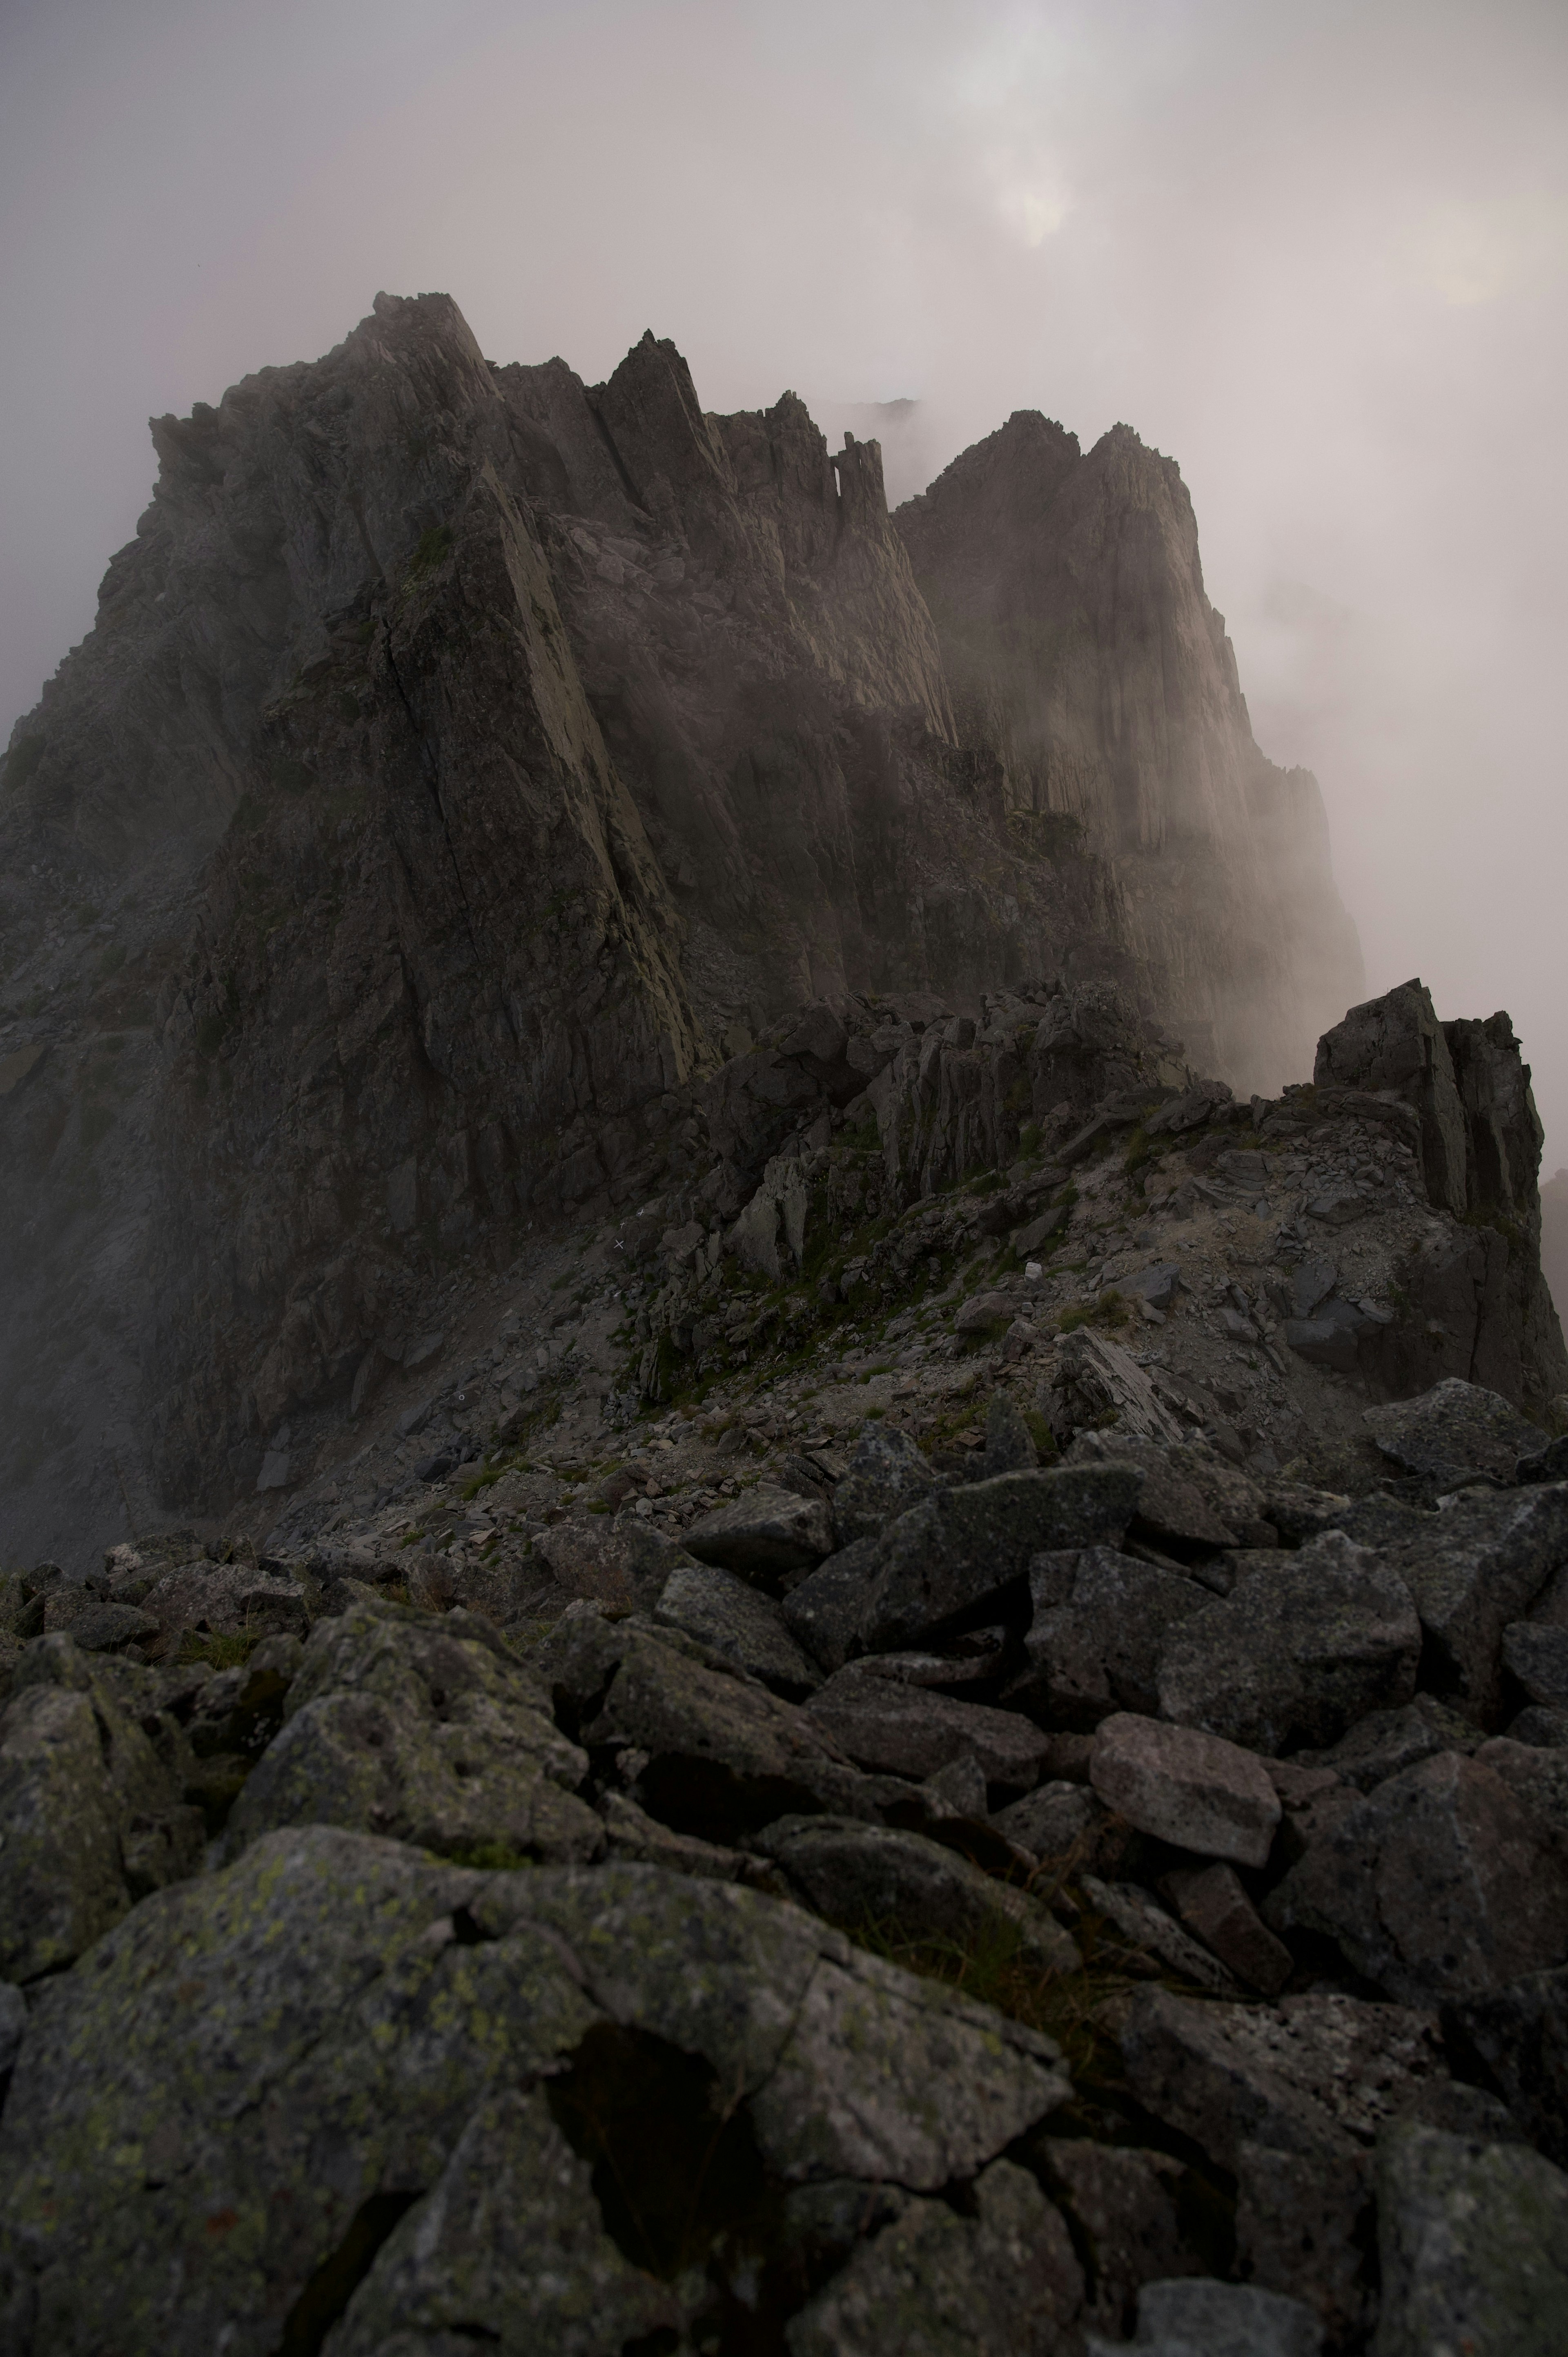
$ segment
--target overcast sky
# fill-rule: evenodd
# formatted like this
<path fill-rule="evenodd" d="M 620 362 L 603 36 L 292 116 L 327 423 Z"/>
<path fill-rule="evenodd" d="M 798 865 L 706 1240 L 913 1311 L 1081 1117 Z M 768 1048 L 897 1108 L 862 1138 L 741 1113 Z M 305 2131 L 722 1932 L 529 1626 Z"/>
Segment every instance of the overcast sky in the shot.
<path fill-rule="evenodd" d="M 149 414 L 187 410 L 258 366 L 319 354 L 367 311 L 375 291 L 450 290 L 495 360 L 564 358 L 592 382 L 650 326 L 686 351 L 705 406 L 758 405 L 792 385 L 818 408 L 912 395 L 930 468 L 1025 405 L 1060 418 L 1088 443 L 1120 418 L 1179 461 L 1197 504 L 1209 595 L 1228 616 L 1260 743 L 1322 779 L 1342 888 L 1360 925 L 1372 991 L 1421 973 L 1444 1016 L 1511 1010 L 1533 1064 L 1552 1167 L 1568 1159 L 1568 1009 L 1562 909 L 1568 837 L 1568 8 L 1555 5 L 1096 0 L 1090 5 L 608 0 L 5 0 L 0 43 L 0 739 L 92 617 L 97 581 L 150 492 Z"/>

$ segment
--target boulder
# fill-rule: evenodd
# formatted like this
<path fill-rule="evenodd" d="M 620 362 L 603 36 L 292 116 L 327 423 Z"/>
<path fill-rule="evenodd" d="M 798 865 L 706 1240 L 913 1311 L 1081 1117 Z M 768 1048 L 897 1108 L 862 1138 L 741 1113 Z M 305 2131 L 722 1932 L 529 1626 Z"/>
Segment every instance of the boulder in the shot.
<path fill-rule="evenodd" d="M 1568 1706 L 1568 1627 L 1538 1625 L 1530 1620 L 1510 1623 L 1503 1631 L 1501 1649 L 1502 1664 L 1518 1682 L 1532 1703 L 1550 1707 Z"/>
<path fill-rule="evenodd" d="M 793 1894 L 816 1913 L 853 1932 L 874 1929 L 878 1938 L 945 1943 L 962 1952 L 1003 1944 L 1015 1951 L 1018 1963 L 1030 1973 L 1078 1970 L 1082 1962 L 1070 1937 L 1037 1900 L 985 1873 L 956 1851 L 919 1834 L 824 1816 L 780 1819 L 753 1838 L 756 1849 L 777 1864 Z"/>
<path fill-rule="evenodd" d="M 841 1668 L 859 1649 L 859 1631 L 881 1561 L 879 1538 L 874 1534 L 856 1539 L 831 1555 L 785 1593 L 780 1609 L 785 1626 L 822 1667 L 830 1671 Z"/>
<path fill-rule="evenodd" d="M 865 1817 L 876 1814 L 878 1787 L 853 1767 L 822 1727 L 797 1706 L 772 1694 L 683 1633 L 628 1620 L 613 1622 L 588 1615 L 551 1633 L 534 1657 L 553 1696 L 557 1717 L 622 1781 L 640 1808 L 676 1829 L 725 1846 L 783 1813 L 819 1810 Z"/>
<path fill-rule="evenodd" d="M 1541 1836 L 1563 1865 L 1568 1867 L 1568 1750 L 1525 1744 L 1508 1738 L 1494 1738 L 1479 1745 L 1474 1755 L 1477 1763 L 1497 1775 L 1531 1817 Z"/>
<path fill-rule="evenodd" d="M 1157 2150 L 1102 2144 L 1080 2136 L 1049 2136 L 1035 2147 L 1049 2191 L 1093 2253 L 1093 2276 L 1082 2319 L 1086 2327 L 1120 2336 L 1133 2326 L 1138 2292 L 1149 2282 L 1202 2273 L 1202 2261 L 1192 2245 L 1187 2219 L 1192 2190 L 1188 2170 L 1173 2156 Z"/>
<path fill-rule="evenodd" d="M 1543 1435 L 1499 1394 L 1451 1376 L 1418 1397 L 1376 1405 L 1363 1411 L 1363 1418 L 1382 1454 L 1404 1472 L 1417 1475 L 1437 1490 L 1453 1490 L 1481 1476 L 1511 1485 L 1520 1456 L 1541 1448 Z"/>
<path fill-rule="evenodd" d="M 1112 1424 L 1120 1437 L 1174 1443 L 1182 1439 L 1182 1427 L 1174 1414 L 1162 1404 L 1145 1372 L 1125 1350 L 1091 1328 L 1081 1327 L 1065 1335 L 1058 1350 L 1054 1402 L 1047 1413 L 1056 1433 Z"/>
<path fill-rule="evenodd" d="M 1159 1708 L 1165 1717 L 1273 1756 L 1298 1745 L 1326 1746 L 1369 1712 L 1407 1703 L 1413 1693 L 1421 1649 L 1421 1627 L 1405 1582 L 1339 1533 L 1330 1531 L 1274 1567 L 1262 1568 L 1242 1580 L 1231 1596 L 1176 1622 L 1165 1634 L 1158 1675 Z"/>
<path fill-rule="evenodd" d="M 1443 1752 L 1391 1777 L 1335 1813 L 1264 1903 L 1264 1919 L 1282 1934 L 1298 1929 L 1333 1938 L 1355 1970 L 1403 2003 L 1424 2005 L 1484 1990 L 1568 1960 L 1568 1877 L 1534 1819 L 1494 1771 L 1458 1753 Z"/>
<path fill-rule="evenodd" d="M 1263 1924 L 1231 1866 L 1219 1862 L 1202 1868 L 1178 1868 L 1165 1878 L 1162 1886 L 1173 1901 L 1184 1925 L 1239 1979 L 1270 1996 L 1277 1995 L 1290 1976 L 1294 1965 L 1289 1951 Z"/>
<path fill-rule="evenodd" d="M 1090 1759 L 1090 1780 L 1098 1797 L 1135 1828 L 1186 1850 L 1252 1867 L 1266 1863 L 1282 1813 L 1280 1800 L 1261 1760 L 1214 1735 L 1121 1713 L 1101 1723 Z"/>
<path fill-rule="evenodd" d="M 1478 1729 L 1450 1707 L 1431 1695 L 1418 1695 L 1412 1702 L 1397 1709 L 1376 1711 L 1359 1721 L 1335 1744 L 1320 1751 L 1298 1754 L 1299 1760 L 1331 1770 L 1343 1783 L 1365 1792 L 1408 1768 L 1444 1750 L 1474 1753 L 1482 1739 Z"/>
<path fill-rule="evenodd" d="M 1483 2143 L 1402 2120 L 1380 2137 L 1378 2155 L 1378 2251 L 1383 2287 L 1374 2357 L 1436 2357 L 1436 2352 L 1474 2351 L 1478 2357 L 1558 2357 L 1568 2336 L 1568 2177 L 1545 2158 L 1517 2145 Z"/>
<path fill-rule="evenodd" d="M 1081 2307 L 1084 2280 L 1064 2222 L 1027 2170 L 1002 2159 L 980 2175 L 963 2215 L 938 2201 L 908 2200 L 896 2221 L 859 2245 L 848 2263 L 788 2326 L 784 2341 L 791 2357 L 877 2357 L 884 2351 L 908 2352 L 909 2357 L 1055 2357 Z"/>
<path fill-rule="evenodd" d="M 460 1609 L 435 1619 L 379 1601 L 360 1604 L 317 1626 L 287 1695 L 283 1728 L 261 1757 L 230 1817 L 225 1842 L 231 1857 L 265 1831 L 312 1822 L 387 1835 L 446 1856 L 494 1845 L 513 1857 L 563 1861 L 593 1857 L 603 1847 L 603 1825 L 575 1791 L 587 1771 L 587 1757 L 553 1725 L 543 1687 L 486 1623 Z"/>
<path fill-rule="evenodd" d="M 1009 1702 L 1058 1724 L 1090 1727 L 1117 1710 L 1154 1714 L 1161 1649 L 1165 1631 L 1208 1601 L 1207 1591 L 1190 1579 L 1101 1545 L 1081 1550 L 1066 1582 L 1054 1557 L 1038 1557 L 1030 1576 L 1034 1611 L 1025 1642 L 1029 1665 L 1007 1694 Z"/>
<path fill-rule="evenodd" d="M 1181 2279 L 1146 2284 L 1139 2294 L 1137 2330 L 1132 2347 L 1151 2357 L 1320 2357 L 1323 2342 L 1322 2323 L 1310 2307 L 1294 2298 L 1251 2286 L 1229 2284 L 1213 2278 Z M 1086 2344 L 1090 2357 L 1112 2357 L 1107 2344 L 1090 2337 Z"/>
<path fill-rule="evenodd" d="M 1526 1976 L 1499 1988 L 1445 2002 L 1442 2009 L 1444 2033 L 1450 2049 L 1497 2088 L 1523 2135 L 1558 2166 L 1568 2166 L 1568 1967 Z"/>
<path fill-rule="evenodd" d="M 1129 2086 L 1144 2108 L 1195 2142 L 1219 2167 L 1236 2174 L 1245 2145 L 1292 2154 L 1337 2176 L 1353 2206 L 1366 2200 L 1366 2184 L 1359 2169 L 1386 2120 L 1409 2115 L 1448 2126 L 1469 2115 L 1476 2091 L 1454 2083 L 1432 2015 L 1333 1992 L 1286 1996 L 1277 2007 L 1206 2002 L 1147 1987 L 1133 1996 L 1119 2035 Z"/>
<path fill-rule="evenodd" d="M 790 1634 L 777 1603 L 734 1574 L 693 1561 L 672 1571 L 662 1590 L 653 1616 L 656 1620 L 681 1629 L 780 1694 L 799 1698 L 821 1684 L 821 1674 Z"/>
<path fill-rule="evenodd" d="M 232 1867 L 156 1896 L 99 1942 L 91 1974 L 53 1975 L 39 1996 L 0 2122 L 0 2276 L 15 2357 L 85 2357 L 105 2348 L 225 2350 L 245 2357 L 322 2338 L 353 2352 L 445 2342 L 454 2315 L 470 2340 L 617 2357 L 628 2340 L 684 2341 L 705 2305 L 754 2281 L 762 2190 L 850 2182 L 851 2258 L 889 2182 L 918 2197 L 972 2180 L 1069 2092 L 1049 2042 L 957 1995 L 865 1955 L 799 1909 L 735 1887 L 628 1866 L 479 1873 L 366 1835 L 307 1825 L 262 1836 Z M 789 2269 L 786 2313 L 810 2287 Z"/>
<path fill-rule="evenodd" d="M 684 1532 L 685 1548 L 700 1561 L 725 1568 L 765 1587 L 774 1587 L 790 1572 L 811 1569 L 834 1549 L 832 1519 L 826 1502 L 759 1483 L 730 1502 L 700 1518 Z"/>
<path fill-rule="evenodd" d="M 1101 1921 L 1096 1941 L 1096 1962 L 1103 1968 L 1129 1970 L 1136 1974 L 1173 1973 L 1217 1996 L 1232 1996 L 1240 1994 L 1236 1981 L 1208 1948 L 1197 1942 L 1137 1883 L 1110 1882 L 1085 1872 L 1078 1879 L 1086 1904 Z M 1134 1953 L 1129 1955 L 1120 1943 L 1124 1941 Z"/>
<path fill-rule="evenodd" d="M 1008 1841 L 1058 1876 L 1083 1868 L 1103 1874 L 1112 1872 L 1128 1840 L 1128 1826 L 1085 1784 L 1052 1780 L 993 1813 L 991 1823 Z"/>
<path fill-rule="evenodd" d="M 936 1479 L 933 1469 L 913 1440 L 906 1434 L 877 1420 L 869 1420 L 861 1429 L 844 1475 L 836 1487 L 832 1502 L 832 1523 L 840 1550 L 880 1532 L 885 1525 L 931 1491 Z"/>
<path fill-rule="evenodd" d="M 979 1340 L 1000 1332 L 1014 1318 L 1017 1306 L 1016 1297 L 1004 1292 L 992 1290 L 971 1297 L 961 1305 L 954 1317 L 954 1330 L 961 1338 Z"/>
<path fill-rule="evenodd" d="M 173 1768 L 155 1749 L 138 1717 L 122 1708 L 93 1658 L 82 1655 L 70 1636 L 59 1631 L 32 1640 L 17 1656 L 12 1697 L 0 1718 L 0 1979 L 25 1983 L 70 1964 L 137 1900 L 199 1869 L 205 1835 L 200 1814 L 183 1799 L 185 1750 L 169 1739 Z"/>
<path fill-rule="evenodd" d="M 1495 1726 L 1501 1699 L 1501 1647 L 1504 1629 L 1525 1617 L 1554 1570 L 1568 1560 L 1568 1484 L 1462 1498 L 1436 1515 L 1386 1516 L 1387 1533 L 1376 1541 L 1380 1557 L 1409 1587 L 1434 1654 L 1433 1672 L 1426 1684 L 1440 1676 L 1450 1699 L 1480 1727 Z"/>
<path fill-rule="evenodd" d="M 859 1634 L 867 1651 L 886 1650 L 918 1641 L 989 1609 L 1026 1574 L 1031 1556 L 1040 1551 L 1117 1544 L 1125 1534 L 1142 1477 L 1133 1469 L 1115 1466 L 1081 1466 L 1006 1474 L 937 1493 L 899 1517 L 883 1535 L 879 1568 Z"/>
<path fill-rule="evenodd" d="M 974 1759 L 989 1784 L 1024 1791 L 1036 1782 L 1048 1745 L 1038 1730 L 1022 1715 L 961 1700 L 882 1673 L 874 1663 L 856 1663 L 833 1674 L 805 1705 L 804 1716 L 845 1757 L 870 1770 L 923 1780 L 961 1757 Z"/>

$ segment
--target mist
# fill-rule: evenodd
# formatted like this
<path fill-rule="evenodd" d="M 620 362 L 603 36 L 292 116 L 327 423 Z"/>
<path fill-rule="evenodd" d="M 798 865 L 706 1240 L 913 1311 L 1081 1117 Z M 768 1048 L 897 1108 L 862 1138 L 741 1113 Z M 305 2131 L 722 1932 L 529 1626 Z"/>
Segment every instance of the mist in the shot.
<path fill-rule="evenodd" d="M 1258 740 L 1275 761 L 1314 768 L 1326 792 L 1340 888 L 1360 927 L 1371 994 L 1420 973 L 1444 1017 L 1510 1010 L 1532 1065 L 1551 1168 L 1568 1158 L 1568 1005 L 1558 928 L 1568 829 L 1559 684 L 1567 618 L 1568 450 L 1560 418 L 1568 334 L 1568 21 L 1552 5 L 499 5 L 499 0 L 284 0 L 262 12 L 214 0 L 13 0 L 0 32 L 0 175 L 5 336 L 0 353 L 0 726 L 7 728 L 92 619 L 97 581 L 151 492 L 147 415 L 213 400 L 248 371 L 319 354 L 366 312 L 377 289 L 451 291 L 494 360 L 564 358 L 593 382 L 650 326 L 682 347 L 709 408 L 765 405 L 791 385 L 834 434 L 886 401 L 889 493 L 902 498 L 1015 408 L 1038 407 L 1090 442 L 1119 419 L 1179 461 L 1197 509 L 1209 595 L 1228 618 Z"/>

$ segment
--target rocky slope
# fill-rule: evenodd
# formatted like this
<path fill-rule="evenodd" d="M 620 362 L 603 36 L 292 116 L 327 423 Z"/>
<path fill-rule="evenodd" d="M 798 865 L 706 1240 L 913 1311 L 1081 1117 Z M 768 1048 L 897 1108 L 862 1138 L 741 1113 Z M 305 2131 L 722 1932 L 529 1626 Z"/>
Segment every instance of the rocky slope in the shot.
<path fill-rule="evenodd" d="M 452 1279 L 441 1325 L 360 1374 L 351 1431 L 323 1408 L 275 1436 L 254 1501 L 225 1526 L 144 1536 L 81 1581 L 47 1566 L 5 1578 L 0 1783 L 0 2313 L 18 2357 L 112 2350 L 723 2352 L 1293 2357 L 1555 2352 L 1568 2317 L 1568 1361 L 1532 1256 L 1539 1130 L 1507 1019 L 1440 1027 L 1416 984 L 1354 1010 L 1319 1043 L 1316 1078 L 1271 1101 L 1161 1075 L 1162 1048 L 1108 985 L 988 1002 L 982 1020 L 819 1002 L 686 1093 L 687 1162 L 634 1211 L 542 1234 L 504 1277 Z"/>
<path fill-rule="evenodd" d="M 1359 986 L 1309 783 L 1274 772 L 1253 747 L 1221 627 L 1204 598 L 1190 512 L 1175 470 L 1120 429 L 1080 462 L 1057 429 L 1018 419 L 890 521 L 875 443 L 830 454 L 799 401 L 723 419 L 703 413 L 680 355 L 648 336 L 605 385 L 586 389 L 564 364 L 491 367 L 446 297 L 389 298 L 323 361 L 262 372 L 184 420 L 156 420 L 156 497 L 102 584 L 98 624 L 11 737 L 0 825 L 6 974 L 0 1052 L 0 1168 L 13 1215 L 4 1244 L 5 1544 L 75 1558 L 172 1505 L 218 1506 L 248 1489 L 278 1424 L 346 1395 L 370 1352 L 405 1345 L 454 1264 L 510 1258 L 532 1225 L 633 1200 L 692 1115 L 683 1092 L 786 1011 L 825 995 L 940 999 L 972 1020 L 986 991 L 1116 980 L 1237 1086 L 1274 1085 Z M 1001 586 L 987 598 L 974 584 L 987 545 Z"/>

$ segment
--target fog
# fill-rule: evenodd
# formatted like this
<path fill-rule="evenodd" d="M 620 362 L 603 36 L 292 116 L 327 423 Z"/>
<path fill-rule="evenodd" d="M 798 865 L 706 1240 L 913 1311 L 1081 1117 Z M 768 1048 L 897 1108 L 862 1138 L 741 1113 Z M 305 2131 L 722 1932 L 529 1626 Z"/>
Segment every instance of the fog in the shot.
<path fill-rule="evenodd" d="M 0 30 L 0 731 L 91 623 L 98 577 L 145 504 L 154 474 L 146 415 L 190 407 L 260 365 L 317 355 L 367 311 L 375 291 L 450 290 L 493 359 L 564 358 L 593 381 L 649 326 L 682 346 L 708 407 L 765 404 L 791 385 L 835 425 L 878 401 L 911 400 L 888 436 L 891 488 L 902 494 L 1017 407 L 1040 407 L 1090 441 L 1120 418 L 1178 460 L 1196 501 L 1209 594 L 1228 617 L 1259 741 L 1274 759 L 1317 770 L 1374 992 L 1420 972 L 1446 1016 L 1510 1009 L 1532 1061 L 1552 1167 L 1568 1158 L 1568 1006 L 1559 920 L 1568 836 L 1562 694 L 1568 604 L 1568 445 L 1562 392 L 1568 328 L 1568 16 L 1558 5 L 1224 5 L 1224 0 L 1095 0 L 1086 6 L 806 0 L 795 6 L 467 0 L 10 0 Z"/>

